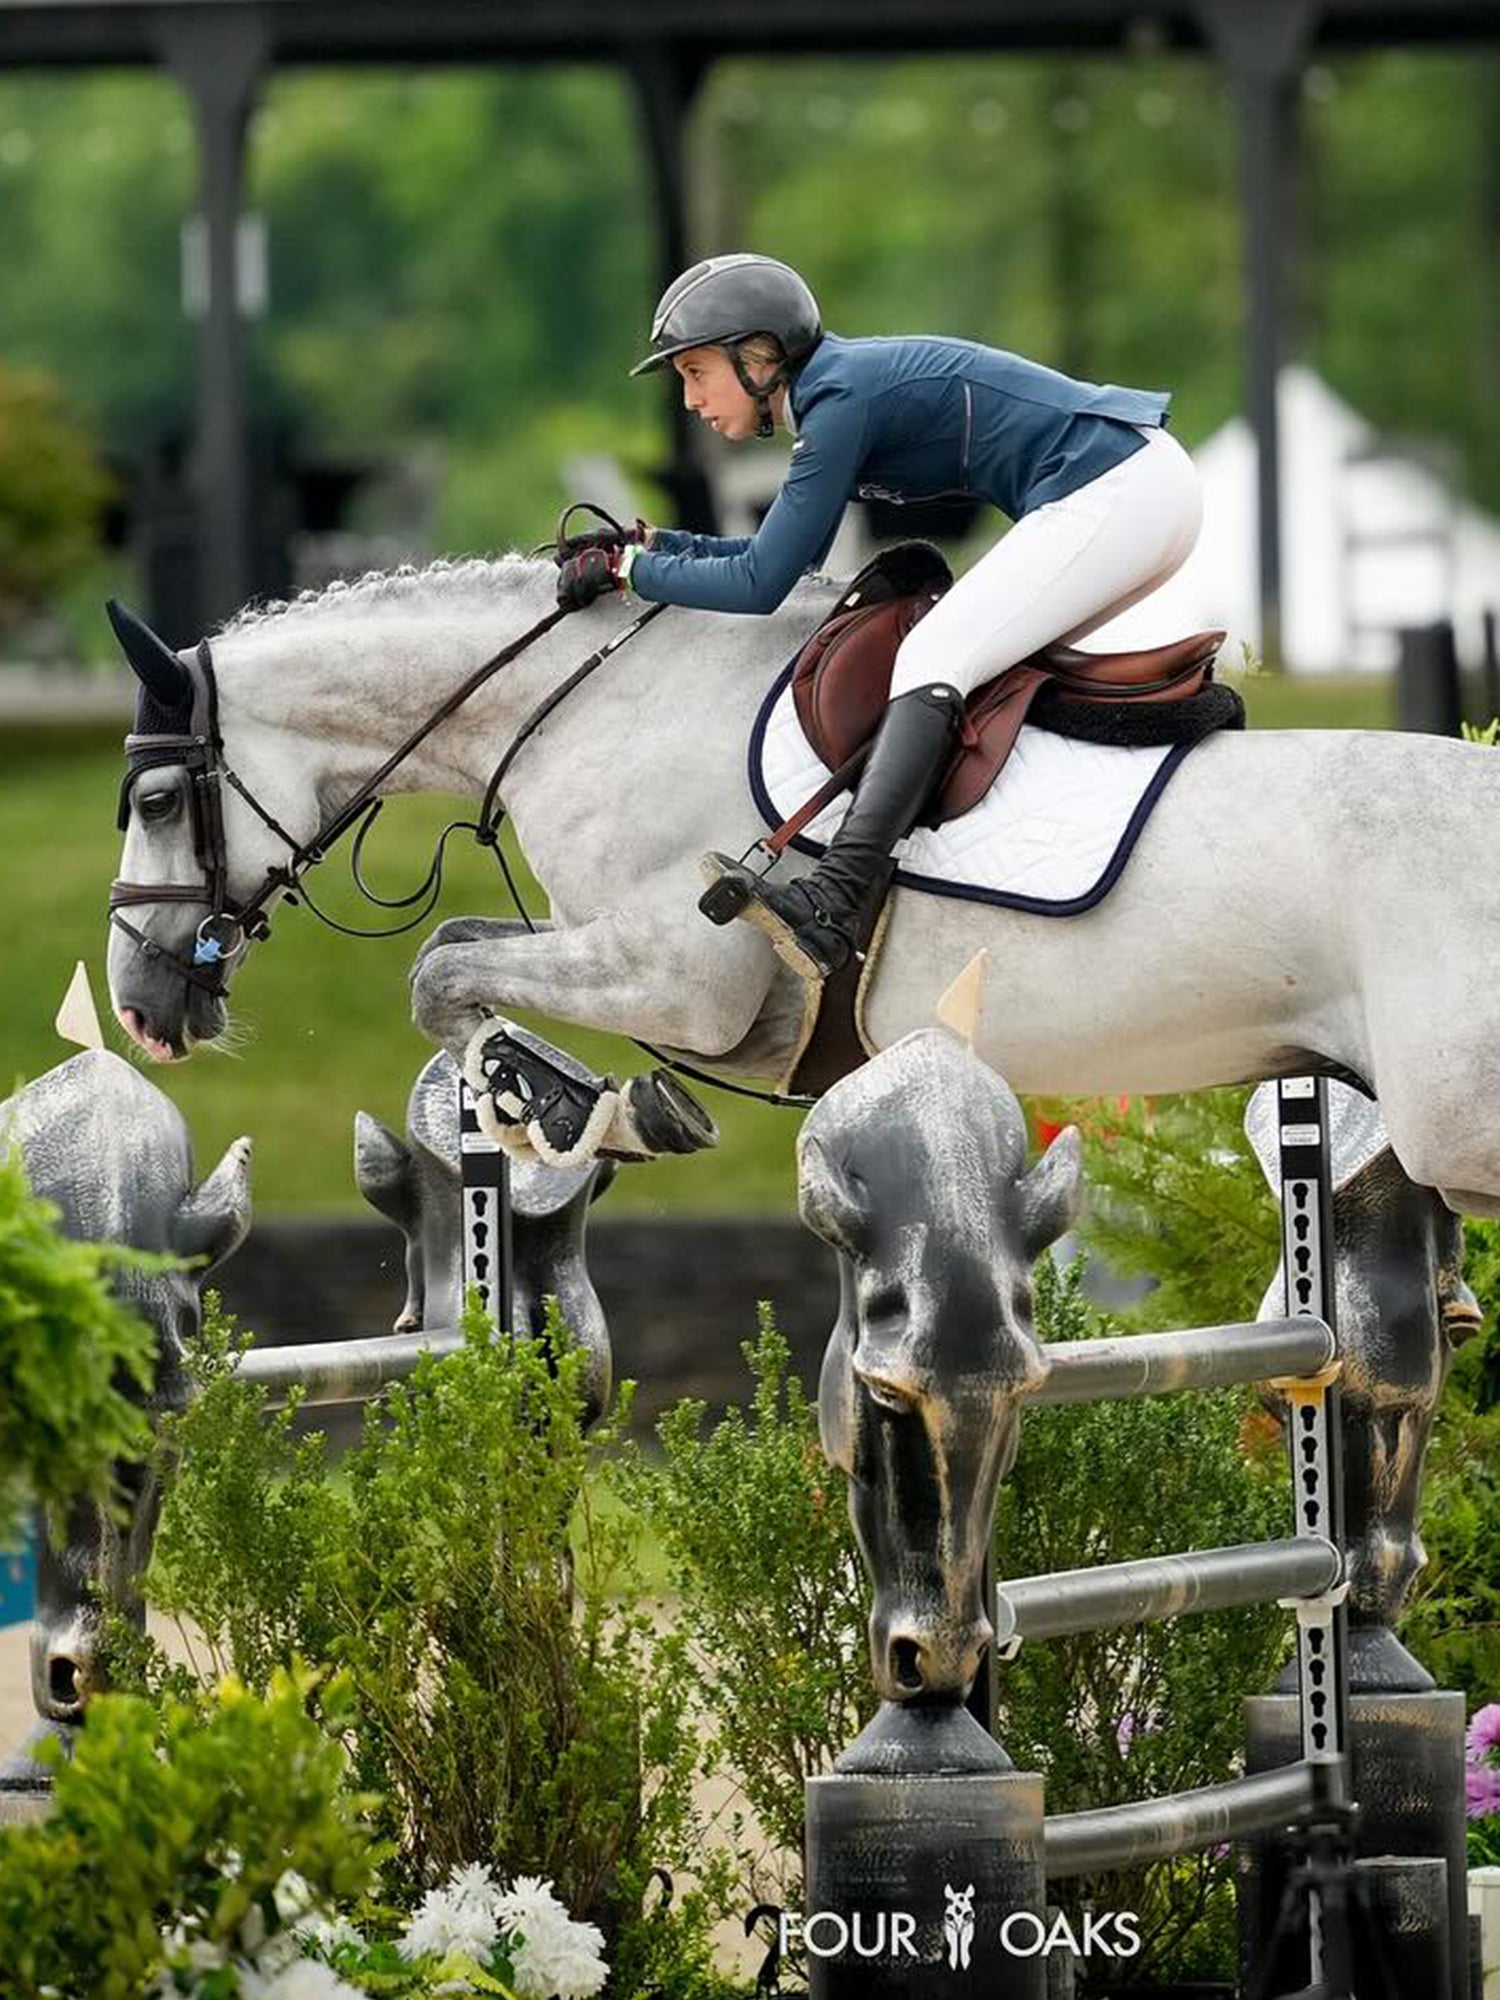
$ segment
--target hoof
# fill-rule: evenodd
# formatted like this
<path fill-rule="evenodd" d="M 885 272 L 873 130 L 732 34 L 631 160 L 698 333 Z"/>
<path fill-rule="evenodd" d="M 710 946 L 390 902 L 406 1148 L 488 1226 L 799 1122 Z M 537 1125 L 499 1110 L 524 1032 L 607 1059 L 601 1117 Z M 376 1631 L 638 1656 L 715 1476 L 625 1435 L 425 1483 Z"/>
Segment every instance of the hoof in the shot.
<path fill-rule="evenodd" d="M 659 1069 L 645 1076 L 635 1078 L 626 1086 L 624 1094 L 632 1124 L 643 1145 L 653 1154 L 687 1154 L 717 1146 L 721 1135 L 713 1118 L 691 1093 L 666 1070 Z"/>

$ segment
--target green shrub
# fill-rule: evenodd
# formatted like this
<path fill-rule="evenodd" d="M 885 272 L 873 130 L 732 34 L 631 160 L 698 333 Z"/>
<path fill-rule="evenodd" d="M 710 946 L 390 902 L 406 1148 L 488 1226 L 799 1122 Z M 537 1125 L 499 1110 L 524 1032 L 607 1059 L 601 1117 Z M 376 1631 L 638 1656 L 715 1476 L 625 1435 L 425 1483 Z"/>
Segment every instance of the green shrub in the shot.
<path fill-rule="evenodd" d="M 175 1465 L 145 1586 L 147 1599 L 205 1648 L 204 1674 L 231 1665 L 257 1688 L 294 1656 L 336 1665 L 350 1688 L 349 1753 L 354 1782 L 377 1799 L 371 1822 L 391 1851 L 386 1881 L 393 1901 L 407 1905 L 463 1863 L 550 1879 L 569 1910 L 605 1924 L 622 1995 L 645 1964 L 670 1996 L 695 1967 L 707 1975 L 707 1933 L 729 1905 L 727 1863 L 708 1850 L 691 1799 L 700 1754 L 691 1719 L 692 1679 L 683 1642 L 658 1632 L 632 1581 L 633 1522 L 596 1510 L 589 1488 L 629 1415 L 631 1385 L 624 1385 L 614 1421 L 582 1433 L 582 1356 L 554 1312 L 542 1340 L 498 1340 L 471 1305 L 463 1350 L 443 1360 L 424 1356 L 412 1378 L 368 1408 L 363 1442 L 331 1471 L 318 1438 L 293 1440 L 293 1406 L 276 1413 L 232 1372 L 243 1343 L 215 1310 L 192 1362 L 200 1394 L 163 1428 L 163 1456 Z M 185 1673 L 113 1625 L 113 1671 L 165 1697 L 182 1688 Z M 692 1865 L 699 1882 L 664 1915 L 643 1916 L 652 1868 Z"/>
<path fill-rule="evenodd" d="M 622 1488 L 656 1533 L 672 1567 L 680 1618 L 714 1729 L 714 1748 L 736 1775 L 765 1835 L 783 1852 L 768 1885 L 789 1899 L 797 1892 L 806 1778 L 827 1768 L 875 1711 L 866 1635 L 870 1597 L 850 1525 L 844 1476 L 830 1469 L 820 1451 L 816 1409 L 790 1371 L 788 1345 L 763 1305 L 757 1339 L 742 1348 L 755 1383 L 749 1411 L 731 1410 L 706 1438 L 702 1433 L 704 1405 L 691 1399 L 679 1403 L 659 1422 L 660 1459 L 628 1453 Z"/>
<path fill-rule="evenodd" d="M 1290 1492 L 1282 1450 L 1248 1390 L 1064 1406 L 1030 1414 L 997 1512 L 996 1569 L 1001 1579 L 1275 1537 L 1290 1532 Z M 1130 1626 L 1027 1645 L 999 1669 L 1002 1741 L 1017 1765 L 1044 1773 L 1049 1813 L 1102 1807 L 1223 1781 L 1236 1772 L 1243 1748 L 1243 1696 L 1265 1691 L 1290 1643 L 1286 1613 L 1260 1607 Z M 1133 1977 L 1227 1976 L 1232 1966 L 1231 1864 L 1226 1854 L 1210 1853 L 1070 1883 L 1064 1904 L 1139 1912 L 1144 1951 L 1130 1963 Z M 1037 1337 L 1050 1342 L 1092 1338 L 1116 1329 L 1083 1296 L 1081 1261 L 1062 1274 L 1045 1258 L 1035 1272 Z"/>
<path fill-rule="evenodd" d="M 1500 1223 L 1470 1219 L 1466 1226 L 1466 1278 L 1486 1316 L 1486 1328 L 1455 1354 L 1433 1430 L 1419 1523 L 1428 1562 L 1418 1574 L 1400 1629 L 1402 1639 L 1443 1686 L 1461 1690 L 1475 1709 L 1500 1698 Z"/>
<path fill-rule="evenodd" d="M 1158 1328 L 1232 1323 L 1254 1317 L 1278 1261 L 1279 1225 L 1276 1203 L 1242 1128 L 1247 1090 L 1220 1089 L 1173 1097 L 1096 1100 L 1066 1109 L 1080 1124 L 1085 1137 L 1088 1204 L 1079 1232 L 1082 1241 L 1120 1274 L 1152 1276 L 1155 1287 L 1128 1315 L 1133 1327 Z"/>
<path fill-rule="evenodd" d="M 204 1939 L 232 1945 L 277 1923 L 274 1893 L 290 1869 L 303 1878 L 313 1899 L 327 1904 L 359 1898 L 371 1881 L 377 1854 L 336 1737 L 351 1716 L 348 1691 L 336 1681 L 319 1689 L 320 1727 L 306 1711 L 312 1678 L 277 1674 L 264 1701 L 228 1680 L 212 1696 L 157 1704 L 119 1693 L 94 1700 L 71 1763 L 57 1756 L 55 1806 L 44 1822 L 0 1830 L 0 1923 L 7 2000 L 37 2000 L 49 1993 L 71 2000 L 139 2000 L 164 1957 L 163 1933 L 183 1923 Z"/>
<path fill-rule="evenodd" d="M 30 1507 L 38 1503 L 56 1512 L 78 1496 L 109 1504 L 117 1461 L 143 1458 L 151 1447 L 150 1425 L 129 1386 L 144 1396 L 153 1380 L 154 1337 L 149 1326 L 113 1296 L 107 1280 L 111 1269 L 160 1267 L 163 1261 L 93 1243 L 74 1242 L 60 1232 L 56 1207 L 30 1193 L 19 1151 L 6 1149 L 0 1132 L 0 1544 L 14 1539 Z"/>

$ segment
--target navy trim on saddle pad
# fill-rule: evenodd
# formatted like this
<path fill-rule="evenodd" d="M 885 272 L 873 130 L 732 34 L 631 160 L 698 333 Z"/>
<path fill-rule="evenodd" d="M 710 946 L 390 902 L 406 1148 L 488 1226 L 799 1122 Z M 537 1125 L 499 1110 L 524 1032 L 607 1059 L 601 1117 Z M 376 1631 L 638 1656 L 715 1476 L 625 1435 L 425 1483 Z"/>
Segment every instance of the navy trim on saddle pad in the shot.
<path fill-rule="evenodd" d="M 1102 901 L 1118 880 L 1138 838 L 1158 800 L 1193 745 L 1184 743 L 1173 746 L 1158 768 L 1138 802 L 1105 869 L 1086 893 L 1068 900 L 1050 900 L 1021 893 L 953 883 L 897 867 L 893 884 L 958 899 L 975 901 L 1057 918 L 1084 913 Z M 786 816 L 775 808 L 762 777 L 764 741 L 772 714 L 795 669 L 795 659 L 778 677 L 759 709 L 749 743 L 748 778 L 755 805 L 769 829 L 779 826 Z M 787 846 L 813 858 L 825 852 L 824 845 L 800 833 Z"/>

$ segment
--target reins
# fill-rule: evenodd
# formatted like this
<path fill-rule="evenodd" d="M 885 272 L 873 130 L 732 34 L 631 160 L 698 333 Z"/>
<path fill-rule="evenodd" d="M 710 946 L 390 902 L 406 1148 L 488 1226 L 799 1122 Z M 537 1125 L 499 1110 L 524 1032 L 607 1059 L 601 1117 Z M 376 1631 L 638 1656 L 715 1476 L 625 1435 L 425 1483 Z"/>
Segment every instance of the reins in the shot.
<path fill-rule="evenodd" d="M 614 653 L 668 607 L 654 602 L 592 654 L 532 709 L 491 773 L 476 820 L 453 820 L 439 834 L 427 875 L 409 895 L 385 899 L 367 885 L 360 865 L 365 841 L 384 805 L 378 789 L 413 752 L 492 678 L 569 615 L 567 606 L 553 610 L 471 673 L 302 844 L 281 825 L 228 764 L 219 725 L 217 683 L 207 638 L 197 647 L 191 729 L 185 733 L 154 732 L 126 737 L 127 775 L 122 792 L 121 825 L 130 786 L 142 770 L 169 761 L 184 764 L 190 778 L 195 854 L 205 878 L 198 884 L 113 882 L 109 894 L 110 919 L 150 958 L 166 960 L 209 997 L 224 998 L 227 966 L 253 942 L 270 937 L 267 905 L 279 891 L 291 906 L 301 902 L 321 923 L 344 936 L 375 939 L 404 935 L 426 920 L 440 899 L 447 840 L 461 830 L 493 853 L 518 914 L 530 934 L 538 934 L 499 843 L 506 810 L 500 799 L 501 788 L 519 752 L 551 714 Z M 289 850 L 289 861 L 268 869 L 254 894 L 241 905 L 229 898 L 221 787 L 228 784 Z M 386 910 L 417 909 L 405 922 L 373 931 L 344 924 L 317 905 L 308 889 L 306 875 L 352 827 L 351 876 L 366 901 Z M 210 911 L 197 928 L 191 962 L 152 939 L 120 913 L 125 906 L 170 901 L 196 902 Z M 720 1090 L 787 1108 L 805 1109 L 816 1100 L 729 1083 L 632 1036 L 635 1045 L 675 1073 Z"/>

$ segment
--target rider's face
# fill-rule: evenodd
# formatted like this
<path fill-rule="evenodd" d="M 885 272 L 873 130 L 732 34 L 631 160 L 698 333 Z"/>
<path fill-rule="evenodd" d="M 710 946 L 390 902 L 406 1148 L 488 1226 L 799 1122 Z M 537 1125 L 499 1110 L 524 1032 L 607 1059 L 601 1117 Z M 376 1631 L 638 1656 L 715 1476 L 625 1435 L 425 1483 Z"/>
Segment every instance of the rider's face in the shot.
<path fill-rule="evenodd" d="M 708 346 L 691 349 L 673 357 L 673 364 L 682 381 L 685 407 L 729 441 L 740 441 L 755 436 L 757 417 L 755 402 L 740 384 L 730 358 L 722 348 Z M 749 362 L 747 366 L 753 379 L 762 380 L 775 370 Z"/>

